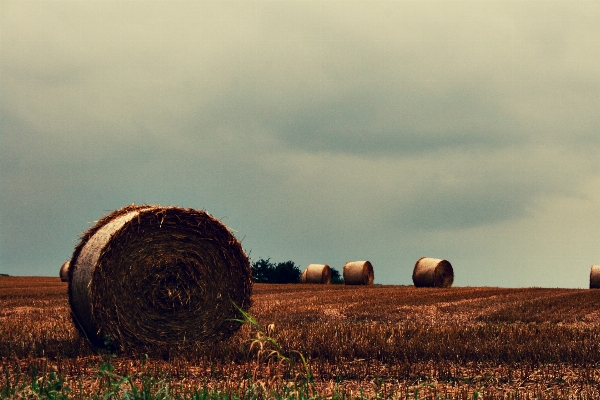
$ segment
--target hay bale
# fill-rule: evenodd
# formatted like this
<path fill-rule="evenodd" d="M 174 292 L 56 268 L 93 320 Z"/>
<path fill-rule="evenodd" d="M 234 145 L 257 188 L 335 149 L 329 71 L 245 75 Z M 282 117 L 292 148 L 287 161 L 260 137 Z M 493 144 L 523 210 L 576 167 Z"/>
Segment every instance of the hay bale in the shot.
<path fill-rule="evenodd" d="M 356 261 L 352 262 L 348 262 L 344 265 L 343 269 L 343 273 L 344 283 L 347 285 L 372 285 L 374 280 L 374 272 L 372 264 L 368 261 Z"/>
<path fill-rule="evenodd" d="M 445 260 L 423 257 L 417 261 L 414 268 L 412 277 L 414 285 L 417 287 L 436 287 L 445 288 L 449 287 L 453 284 L 454 276 L 452 265 L 447 261 Z"/>
<path fill-rule="evenodd" d="M 301 283 L 327 284 L 331 284 L 331 270 L 329 264 L 309 264 L 305 271 L 301 274 Z"/>
<path fill-rule="evenodd" d="M 63 263 L 60 269 L 59 274 L 60 277 L 62 282 L 68 282 L 68 275 L 70 264 L 70 263 L 71 262 L 67 261 Z"/>
<path fill-rule="evenodd" d="M 600 265 L 592 265 L 590 273 L 590 289 L 599 289 L 600 287 Z"/>
<path fill-rule="evenodd" d="M 169 351 L 199 346 L 231 336 L 241 326 L 231 318 L 239 318 L 239 314 L 232 302 L 245 310 L 249 308 L 252 285 L 249 260 L 240 243 L 222 223 L 203 211 L 170 207 L 132 205 L 110 213 L 84 233 L 72 256 L 69 271 L 69 300 L 75 325 L 94 345 L 102 346 L 108 341 L 116 349 L 144 349 L 160 351 Z"/>

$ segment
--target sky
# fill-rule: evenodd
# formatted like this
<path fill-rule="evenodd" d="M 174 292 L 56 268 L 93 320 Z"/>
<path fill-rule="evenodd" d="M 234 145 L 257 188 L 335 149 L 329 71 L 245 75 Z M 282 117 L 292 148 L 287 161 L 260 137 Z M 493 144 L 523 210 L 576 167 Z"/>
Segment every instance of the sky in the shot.
<path fill-rule="evenodd" d="M 58 276 L 60 265 L 70 258 L 80 234 L 107 213 L 130 204 L 158 204 L 205 210 L 230 227 L 252 260 L 293 261 L 303 270 L 310 263 L 326 264 L 341 271 L 346 261 L 371 260 L 377 284 L 410 284 L 414 263 L 423 256 L 446 259 L 454 266 L 455 286 L 543 287 L 588 288 L 590 265 L 600 264 L 600 9 L 599 1 L 461 1 L 104 1 L 0 1 L 0 274 Z"/>

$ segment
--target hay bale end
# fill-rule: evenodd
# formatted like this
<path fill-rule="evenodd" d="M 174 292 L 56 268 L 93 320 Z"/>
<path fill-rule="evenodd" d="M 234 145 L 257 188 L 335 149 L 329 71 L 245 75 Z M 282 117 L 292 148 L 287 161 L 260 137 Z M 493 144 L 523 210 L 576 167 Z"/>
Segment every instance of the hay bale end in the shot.
<path fill-rule="evenodd" d="M 68 282 L 69 271 L 70 263 L 71 262 L 67 261 L 63 263 L 60 269 L 59 274 L 60 277 L 62 282 Z"/>
<path fill-rule="evenodd" d="M 240 328 L 241 323 L 231 320 L 240 317 L 234 303 L 244 310 L 249 308 L 252 285 L 249 259 L 238 241 L 225 225 L 204 211 L 172 207 L 131 205 L 115 211 L 101 219 L 83 235 L 72 256 L 68 273 L 69 297 L 73 320 L 81 334 L 97 347 L 109 344 L 116 349 L 125 350 L 135 349 L 162 352 L 201 347 L 209 343 L 227 338 Z"/>
<path fill-rule="evenodd" d="M 454 279 L 454 274 L 452 266 L 447 260 L 438 259 L 426 257 L 421 257 L 416 263 L 413 272 L 412 278 L 413 282 L 416 287 L 427 287 L 446 288 L 452 286 Z"/>
<path fill-rule="evenodd" d="M 302 274 L 300 279 L 301 283 L 324 284 L 331 284 L 331 270 L 329 264 L 309 264 L 308 266 Z"/>
<path fill-rule="evenodd" d="M 345 285 L 372 285 L 374 281 L 374 270 L 372 265 L 370 261 L 354 261 L 352 262 L 348 262 L 344 265 L 343 270 L 343 277 Z"/>
<path fill-rule="evenodd" d="M 600 289 L 600 265 L 592 265 L 590 273 L 590 289 Z"/>

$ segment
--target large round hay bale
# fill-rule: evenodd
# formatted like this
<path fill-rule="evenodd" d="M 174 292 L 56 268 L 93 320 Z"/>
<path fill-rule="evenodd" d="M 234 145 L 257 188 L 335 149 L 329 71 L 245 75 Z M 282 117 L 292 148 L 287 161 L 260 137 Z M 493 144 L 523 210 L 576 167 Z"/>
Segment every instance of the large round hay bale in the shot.
<path fill-rule="evenodd" d="M 327 284 L 331 284 L 331 270 L 329 264 L 309 264 L 305 271 L 301 274 L 301 283 Z"/>
<path fill-rule="evenodd" d="M 372 264 L 368 261 L 356 261 L 352 262 L 348 262 L 344 265 L 343 269 L 343 273 L 344 283 L 347 285 L 372 285 L 374 280 L 374 272 Z"/>
<path fill-rule="evenodd" d="M 225 225 L 204 211 L 171 207 L 131 205 L 115 211 L 101 219 L 83 235 L 72 256 L 69 271 L 69 298 L 73 319 L 80 332 L 94 344 L 101 346 L 109 343 L 117 349 L 145 349 L 169 351 L 200 346 L 229 337 L 241 326 L 231 319 L 241 317 L 234 304 L 245 310 L 249 308 L 252 285 L 249 260 L 238 241 Z"/>
<path fill-rule="evenodd" d="M 59 274 L 60 277 L 62 282 L 68 282 L 68 275 L 70 264 L 70 263 L 71 262 L 67 261 L 63 263 L 60 269 Z"/>
<path fill-rule="evenodd" d="M 445 288 L 449 287 L 453 284 L 454 276 L 452 265 L 446 260 L 424 257 L 423 257 L 417 261 L 414 268 L 412 277 L 414 285 L 417 287 L 436 287 Z"/>
<path fill-rule="evenodd" d="M 600 265 L 592 265 L 590 273 L 590 289 L 599 289 L 600 287 Z"/>

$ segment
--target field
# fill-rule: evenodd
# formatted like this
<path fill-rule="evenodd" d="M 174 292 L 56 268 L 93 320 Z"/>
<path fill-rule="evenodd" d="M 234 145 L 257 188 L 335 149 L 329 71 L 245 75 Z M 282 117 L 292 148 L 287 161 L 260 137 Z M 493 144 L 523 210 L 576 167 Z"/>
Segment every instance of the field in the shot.
<path fill-rule="evenodd" d="M 255 285 L 250 313 L 262 327 L 246 324 L 232 339 L 195 352 L 163 354 L 116 353 L 93 351 L 78 334 L 70 318 L 66 284 L 55 278 L 0 277 L 0 397 L 101 398 L 130 396 L 140 398 L 300 398 L 315 397 L 356 398 L 507 399 L 600 398 L 600 290 L 478 288 L 422 289 L 406 286 L 346 287 L 342 285 Z"/>

